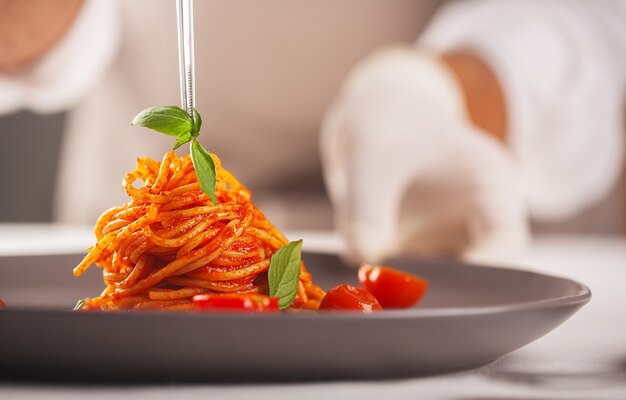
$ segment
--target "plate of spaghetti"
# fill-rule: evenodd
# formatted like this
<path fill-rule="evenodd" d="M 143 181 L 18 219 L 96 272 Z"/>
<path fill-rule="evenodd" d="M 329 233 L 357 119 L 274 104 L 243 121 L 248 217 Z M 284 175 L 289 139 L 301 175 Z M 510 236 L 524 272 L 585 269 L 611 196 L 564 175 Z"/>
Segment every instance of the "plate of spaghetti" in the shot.
<path fill-rule="evenodd" d="M 191 142 L 191 155 L 181 157 L 171 150 L 159 161 L 141 156 L 122 182 L 129 201 L 103 212 L 95 226 L 95 242 L 86 253 L 0 257 L 0 357 L 1 376 L 100 381 L 206 381 L 371 378 L 395 378 L 460 370 L 482 365 L 535 340 L 559 325 L 591 299 L 588 287 L 567 279 L 512 269 L 467 265 L 459 262 L 406 259 L 389 260 L 390 267 L 363 265 L 357 273 L 344 265 L 339 255 L 301 252 L 302 241 L 290 242 L 255 206 L 250 191 L 227 170 L 216 155 L 206 152 L 196 140 L 201 122 L 199 115 L 193 120 L 172 107 L 146 111 L 138 124 L 159 130 L 158 122 L 173 116 L 186 123 L 189 129 L 178 129 L 176 147 Z"/>

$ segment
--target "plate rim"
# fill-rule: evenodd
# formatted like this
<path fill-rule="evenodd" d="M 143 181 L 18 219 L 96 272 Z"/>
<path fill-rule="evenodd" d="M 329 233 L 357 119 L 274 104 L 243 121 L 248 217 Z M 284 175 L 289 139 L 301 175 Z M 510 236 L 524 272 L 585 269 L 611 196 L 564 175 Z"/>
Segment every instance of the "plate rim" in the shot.
<path fill-rule="evenodd" d="M 388 309 L 383 312 L 365 313 L 350 311 L 333 310 L 333 312 L 290 312 L 274 314 L 230 312 L 183 312 L 150 310 L 109 312 L 93 311 L 84 311 L 78 312 L 68 309 L 37 307 L 14 307 L 0 308 L 0 315 L 13 312 L 40 313 L 80 314 L 85 313 L 92 315 L 182 315 L 189 317 L 201 317 L 228 316 L 239 319 L 262 318 L 282 318 L 301 319 L 305 318 L 324 319 L 376 319 L 438 318 L 487 315 L 514 312 L 577 306 L 583 306 L 591 300 L 592 293 L 589 287 L 573 279 L 557 275 L 549 274 L 534 270 L 506 266 L 485 265 L 470 263 L 460 260 L 451 260 L 398 257 L 380 265 L 404 262 L 431 262 L 437 264 L 455 264 L 461 267 L 485 269 L 520 273 L 554 279 L 566 282 L 576 288 L 576 292 L 572 294 L 553 297 L 542 299 L 487 306 L 460 307 L 422 308 L 418 307 L 407 309 Z M 325 253 L 313 251 L 307 251 L 303 254 L 342 256 L 337 253 Z M 79 255 L 82 253 L 65 253 L 65 255 Z M 6 256 L 9 257 L 28 257 L 32 255 L 25 256 Z M 31 256 L 40 257 L 45 255 L 38 254 Z"/>

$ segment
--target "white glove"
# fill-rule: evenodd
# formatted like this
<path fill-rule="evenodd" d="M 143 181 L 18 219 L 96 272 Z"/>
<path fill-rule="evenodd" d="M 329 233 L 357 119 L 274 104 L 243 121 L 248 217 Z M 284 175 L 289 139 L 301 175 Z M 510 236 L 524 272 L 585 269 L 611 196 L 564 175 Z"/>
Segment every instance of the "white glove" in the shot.
<path fill-rule="evenodd" d="M 339 96 L 327 114 L 322 130 L 321 145 L 325 177 L 335 212 L 336 226 L 346 243 L 349 257 L 354 261 L 378 262 L 395 255 L 458 257 L 483 262 L 511 261 L 521 254 L 528 238 L 527 215 L 514 162 L 506 148 L 470 124 L 464 108 L 461 92 L 451 73 L 435 57 L 422 53 L 415 48 L 398 48 L 377 53 L 357 67 L 345 83 Z"/>
<path fill-rule="evenodd" d="M 557 221 L 572 217 L 606 197 L 618 181 L 622 170 L 624 154 L 624 91 L 626 84 L 626 2 L 620 0 L 577 2 L 567 1 L 482 0 L 448 2 L 439 10 L 419 39 L 419 45 L 442 54 L 462 49 L 478 56 L 491 68 L 506 96 L 508 143 L 516 161 L 520 166 L 526 201 L 532 218 L 545 221 Z"/>

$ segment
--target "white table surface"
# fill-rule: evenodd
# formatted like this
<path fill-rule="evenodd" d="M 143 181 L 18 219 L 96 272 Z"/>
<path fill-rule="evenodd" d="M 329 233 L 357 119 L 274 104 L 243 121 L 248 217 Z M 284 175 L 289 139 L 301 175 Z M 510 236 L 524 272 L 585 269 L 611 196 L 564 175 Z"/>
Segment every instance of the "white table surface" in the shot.
<path fill-rule="evenodd" d="M 626 240 L 622 238 L 549 236 L 537 238 L 521 266 L 576 279 L 588 285 L 593 293 L 592 301 L 555 331 L 481 369 L 455 374 L 404 380 L 385 381 L 272 384 L 206 385 L 90 386 L 0 382 L 0 399 L 103 399 L 116 398 L 151 399 L 273 399 L 390 399 L 527 400 L 562 399 L 626 399 Z M 92 241 L 89 228 L 78 226 L 0 225 L 0 255 L 32 254 L 34 247 L 41 253 L 83 250 Z M 303 237 L 308 250 L 336 250 L 342 248 L 337 236 L 324 232 L 294 232 L 290 237 Z"/>

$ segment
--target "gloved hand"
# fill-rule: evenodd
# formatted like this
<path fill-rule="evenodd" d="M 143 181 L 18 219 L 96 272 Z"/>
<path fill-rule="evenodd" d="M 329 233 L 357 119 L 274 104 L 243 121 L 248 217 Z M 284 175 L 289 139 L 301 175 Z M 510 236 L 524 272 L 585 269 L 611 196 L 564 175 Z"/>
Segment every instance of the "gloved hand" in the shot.
<path fill-rule="evenodd" d="M 504 262 L 514 260 L 523 249 L 528 237 L 527 214 L 513 158 L 504 146 L 471 124 L 466 113 L 461 91 L 451 72 L 435 57 L 412 47 L 386 50 L 376 54 L 357 66 L 345 82 L 340 94 L 328 112 L 322 129 L 321 144 L 325 178 L 335 212 L 336 226 L 346 243 L 349 258 L 355 261 L 379 262 L 391 256 L 399 255 L 457 257 L 483 262 Z"/>

